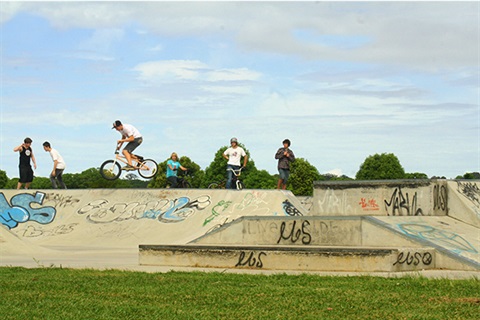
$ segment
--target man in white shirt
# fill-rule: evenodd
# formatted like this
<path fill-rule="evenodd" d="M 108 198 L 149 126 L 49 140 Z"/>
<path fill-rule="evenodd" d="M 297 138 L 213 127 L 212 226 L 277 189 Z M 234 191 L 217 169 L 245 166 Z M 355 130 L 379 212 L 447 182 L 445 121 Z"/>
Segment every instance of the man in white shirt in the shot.
<path fill-rule="evenodd" d="M 241 168 L 240 164 L 242 156 L 244 159 L 243 163 L 243 167 L 246 167 L 248 159 L 248 156 L 242 147 L 238 146 L 238 142 L 237 138 L 233 138 L 230 140 L 231 146 L 223 152 L 223 157 L 228 160 L 227 165 L 227 178 L 226 189 L 234 189 L 237 187 L 232 185 L 233 172 L 230 169 L 237 171 Z"/>
<path fill-rule="evenodd" d="M 121 148 L 124 142 L 127 142 L 127 144 L 122 151 L 122 153 L 125 157 L 129 165 L 123 168 L 125 170 L 136 170 L 132 165 L 132 154 L 135 149 L 143 142 L 143 138 L 139 131 L 132 125 L 128 124 L 122 124 L 121 120 L 116 120 L 113 124 L 112 129 L 116 129 L 123 137 L 117 141 L 117 152 Z"/>
<path fill-rule="evenodd" d="M 57 179 L 62 189 L 67 189 L 65 184 L 62 179 L 63 173 L 66 167 L 65 162 L 63 158 L 59 153 L 57 150 L 53 149 L 48 141 L 44 141 L 43 146 L 45 151 L 50 153 L 52 159 L 54 164 L 53 169 L 50 175 L 50 179 L 52 184 L 53 189 L 57 189 L 57 185 L 55 179 Z"/>

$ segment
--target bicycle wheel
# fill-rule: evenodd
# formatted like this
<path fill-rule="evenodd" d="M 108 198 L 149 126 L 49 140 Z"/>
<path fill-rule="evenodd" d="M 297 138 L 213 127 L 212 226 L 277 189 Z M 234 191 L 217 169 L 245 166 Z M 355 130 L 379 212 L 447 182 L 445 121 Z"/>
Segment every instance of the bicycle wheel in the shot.
<path fill-rule="evenodd" d="M 183 182 L 182 180 L 181 187 L 183 188 L 187 188 L 187 189 L 191 188 L 191 186 L 189 182 L 185 180 Z"/>
<path fill-rule="evenodd" d="M 236 183 L 237 190 L 241 190 L 245 188 L 245 186 L 243 182 L 239 180 L 237 180 Z"/>
<path fill-rule="evenodd" d="M 100 173 L 103 178 L 107 180 L 113 180 L 118 179 L 121 174 L 122 169 L 121 168 L 120 164 L 114 160 L 106 160 L 100 167 Z"/>
<path fill-rule="evenodd" d="M 226 187 L 221 183 L 213 182 L 215 183 L 212 183 L 208 185 L 208 189 L 222 189 Z"/>
<path fill-rule="evenodd" d="M 157 172 L 158 166 L 156 162 L 154 160 L 150 159 L 145 159 L 144 161 L 139 164 L 138 172 L 141 177 L 148 179 L 154 177 Z"/>

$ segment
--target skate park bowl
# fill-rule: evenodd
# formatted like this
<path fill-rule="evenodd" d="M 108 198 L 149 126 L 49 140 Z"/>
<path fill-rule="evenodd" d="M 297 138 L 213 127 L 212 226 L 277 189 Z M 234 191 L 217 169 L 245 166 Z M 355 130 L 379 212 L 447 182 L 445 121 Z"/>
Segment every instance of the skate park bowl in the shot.
<path fill-rule="evenodd" d="M 355 181 L 315 182 L 313 197 L 295 197 L 290 191 L 270 190 L 148 189 L 23 190 L 0 190 L 0 265 L 33 267 L 42 266 L 55 266 L 59 267 L 140 270 L 228 270 L 234 272 L 347 272 L 400 274 L 430 270 L 462 271 L 478 274 L 480 270 L 480 180 L 396 180 L 392 181 Z"/>

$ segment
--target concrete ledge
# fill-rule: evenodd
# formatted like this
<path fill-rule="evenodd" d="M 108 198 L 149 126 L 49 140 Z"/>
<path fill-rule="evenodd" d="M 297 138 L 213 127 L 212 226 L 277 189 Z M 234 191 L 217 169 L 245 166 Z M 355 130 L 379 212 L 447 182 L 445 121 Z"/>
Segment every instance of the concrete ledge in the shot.
<path fill-rule="evenodd" d="M 191 267 L 237 269 L 285 270 L 306 271 L 332 271 L 379 272 L 418 271 L 428 269 L 435 269 L 436 265 L 435 250 L 428 248 L 368 248 L 358 247 L 280 246 L 229 246 L 207 245 L 139 245 L 139 264 L 143 266 L 149 265 L 160 266 Z"/>

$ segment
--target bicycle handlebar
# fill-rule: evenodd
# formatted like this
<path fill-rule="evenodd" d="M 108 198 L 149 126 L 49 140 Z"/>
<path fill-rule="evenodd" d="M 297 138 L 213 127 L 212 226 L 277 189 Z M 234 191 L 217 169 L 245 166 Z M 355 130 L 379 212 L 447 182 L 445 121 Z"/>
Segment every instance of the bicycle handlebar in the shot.
<path fill-rule="evenodd" d="M 245 167 L 242 167 L 237 170 L 231 169 L 233 168 L 228 168 L 227 171 L 231 171 L 233 172 L 235 176 L 240 176 L 241 172 L 241 171 L 245 169 Z"/>

